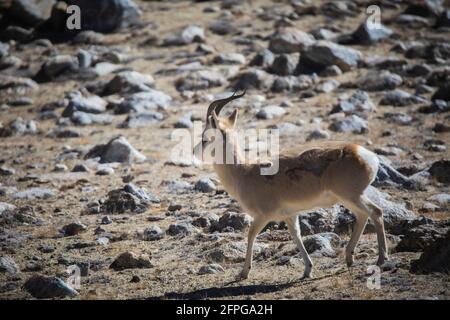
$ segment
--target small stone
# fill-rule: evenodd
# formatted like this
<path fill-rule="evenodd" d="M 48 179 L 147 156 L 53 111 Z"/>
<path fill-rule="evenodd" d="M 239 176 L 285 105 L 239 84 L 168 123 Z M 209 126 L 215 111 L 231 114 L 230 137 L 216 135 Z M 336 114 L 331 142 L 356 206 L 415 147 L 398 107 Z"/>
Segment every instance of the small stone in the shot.
<path fill-rule="evenodd" d="M 189 223 L 175 223 L 170 225 L 168 230 L 167 231 L 168 234 L 172 236 L 176 236 L 180 235 L 184 237 L 185 236 L 192 234 L 194 231 L 194 227 Z"/>
<path fill-rule="evenodd" d="M 328 139 L 330 138 L 330 134 L 325 130 L 315 129 L 317 130 L 314 130 L 307 136 L 306 141 L 309 141 L 323 139 Z"/>
<path fill-rule="evenodd" d="M 143 233 L 143 240 L 150 241 L 155 241 L 164 238 L 165 234 L 159 227 L 155 225 L 151 225 L 151 226 L 145 229 Z"/>
<path fill-rule="evenodd" d="M 220 272 L 224 272 L 224 270 L 222 266 L 218 264 L 208 264 L 210 265 L 203 266 L 199 269 L 198 273 L 199 275 L 210 274 L 215 274 Z"/>
<path fill-rule="evenodd" d="M 261 109 L 256 115 L 257 118 L 266 120 L 275 118 L 280 117 L 286 113 L 285 109 L 279 106 L 274 105 L 270 105 Z"/>
<path fill-rule="evenodd" d="M 62 229 L 62 234 L 63 232 L 64 236 L 73 236 L 83 232 L 87 230 L 87 227 L 80 222 L 75 222 L 64 226 Z"/>
<path fill-rule="evenodd" d="M 20 270 L 18 266 L 12 258 L 8 256 L 1 256 L 0 259 L 0 273 L 7 273 L 11 275 L 14 275 L 20 272 Z"/>
<path fill-rule="evenodd" d="M 78 292 L 59 278 L 53 277 L 46 277 L 38 275 L 30 278 L 25 282 L 24 286 L 25 290 L 29 292 L 33 297 L 40 299 L 52 298 L 69 296 L 72 297 L 78 295 Z"/>
<path fill-rule="evenodd" d="M 350 132 L 360 134 L 369 132 L 368 131 L 368 122 L 361 118 L 356 115 L 351 115 L 343 119 L 339 119 L 333 122 L 329 127 L 330 130 L 337 132 Z"/>
<path fill-rule="evenodd" d="M 103 218 L 102 216 L 101 224 L 104 225 L 111 224 L 113 222 L 109 216 L 104 216 Z"/>
<path fill-rule="evenodd" d="M 290 53 L 299 52 L 306 47 L 314 43 L 314 37 L 311 35 L 300 30 L 295 28 L 288 27 L 286 28 L 280 28 L 271 38 L 269 44 L 269 50 L 275 53 Z"/>
<path fill-rule="evenodd" d="M 216 190 L 216 187 L 213 181 L 212 181 L 208 178 L 203 178 L 199 180 L 198 180 L 196 184 L 195 185 L 195 189 L 202 192 L 207 193 L 212 192 Z"/>
<path fill-rule="evenodd" d="M 126 269 L 147 268 L 151 268 L 153 266 L 148 255 L 138 255 L 132 252 L 128 251 L 121 254 L 117 257 L 110 266 L 111 269 L 118 271 Z"/>

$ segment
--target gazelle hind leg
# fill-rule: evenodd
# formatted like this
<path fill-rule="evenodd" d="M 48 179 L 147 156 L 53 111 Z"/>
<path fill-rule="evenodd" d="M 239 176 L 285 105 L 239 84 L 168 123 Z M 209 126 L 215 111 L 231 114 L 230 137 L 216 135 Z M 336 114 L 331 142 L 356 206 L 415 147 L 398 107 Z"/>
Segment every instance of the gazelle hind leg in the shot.
<path fill-rule="evenodd" d="M 351 202 L 345 205 L 355 214 L 356 218 L 355 225 L 354 223 L 351 236 L 346 248 L 346 262 L 348 267 L 352 266 L 354 261 L 353 258 L 354 251 L 360 238 L 367 223 L 368 217 L 369 217 L 366 211 L 361 209 L 356 205 Z"/>
<path fill-rule="evenodd" d="M 383 218 L 383 214 L 382 210 L 369 199 L 366 196 L 362 195 L 360 197 L 353 201 L 349 204 L 350 208 L 357 212 L 366 213 L 366 215 L 370 217 L 374 224 L 376 232 L 379 251 L 379 256 L 377 264 L 382 265 L 388 258 L 387 244 L 386 239 Z"/>
<path fill-rule="evenodd" d="M 256 237 L 263 228 L 267 223 L 266 218 L 256 217 L 253 221 L 249 229 L 248 234 L 248 238 L 247 249 L 244 267 L 239 276 L 237 280 L 247 279 L 250 270 L 252 266 L 253 248 Z"/>
<path fill-rule="evenodd" d="M 312 276 L 312 272 L 313 264 L 309 255 L 306 250 L 302 240 L 301 235 L 298 218 L 298 216 L 294 216 L 289 218 L 285 220 L 288 226 L 288 229 L 299 250 L 301 253 L 305 266 L 304 277 L 307 278 L 311 278 Z"/>

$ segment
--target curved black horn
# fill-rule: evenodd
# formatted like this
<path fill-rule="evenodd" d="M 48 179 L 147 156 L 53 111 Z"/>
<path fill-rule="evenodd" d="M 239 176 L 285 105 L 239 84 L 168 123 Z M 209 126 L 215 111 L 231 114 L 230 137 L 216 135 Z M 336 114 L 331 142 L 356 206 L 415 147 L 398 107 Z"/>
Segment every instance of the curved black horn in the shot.
<path fill-rule="evenodd" d="M 240 98 L 245 95 L 246 91 L 245 89 L 242 94 L 238 95 L 236 95 L 236 90 L 230 97 L 213 101 L 208 107 L 206 119 L 208 120 L 208 118 L 213 111 L 215 111 L 217 115 L 218 115 L 225 105 L 231 101 Z"/>

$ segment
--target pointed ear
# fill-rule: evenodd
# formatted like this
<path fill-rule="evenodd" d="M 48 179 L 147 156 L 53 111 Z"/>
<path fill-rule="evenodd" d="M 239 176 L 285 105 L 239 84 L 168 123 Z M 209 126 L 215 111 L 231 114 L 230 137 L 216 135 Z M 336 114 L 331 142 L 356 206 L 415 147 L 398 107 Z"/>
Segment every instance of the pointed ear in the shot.
<path fill-rule="evenodd" d="M 238 116 L 238 109 L 234 109 L 234 111 L 232 112 L 228 118 L 228 119 L 230 123 L 233 127 L 233 129 L 236 125 L 237 120 Z"/>

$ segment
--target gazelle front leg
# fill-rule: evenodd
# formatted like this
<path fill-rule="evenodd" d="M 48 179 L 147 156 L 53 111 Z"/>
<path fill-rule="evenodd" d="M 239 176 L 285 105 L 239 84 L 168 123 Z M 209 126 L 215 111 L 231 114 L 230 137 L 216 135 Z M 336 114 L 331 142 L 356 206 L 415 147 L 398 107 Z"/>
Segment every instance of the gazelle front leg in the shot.
<path fill-rule="evenodd" d="M 267 223 L 267 219 L 260 217 L 255 217 L 249 229 L 248 234 L 248 238 L 247 249 L 244 267 L 240 274 L 238 278 L 240 280 L 249 278 L 247 277 L 252 266 L 253 247 L 255 239 L 258 234 L 263 228 Z"/>
<path fill-rule="evenodd" d="M 313 264 L 309 255 L 306 250 L 302 240 L 301 237 L 300 227 L 299 225 L 298 216 L 294 216 L 296 217 L 291 217 L 285 220 L 288 226 L 288 229 L 290 233 L 302 255 L 303 260 L 305 265 L 304 278 L 311 278 L 312 276 L 312 272 Z"/>

